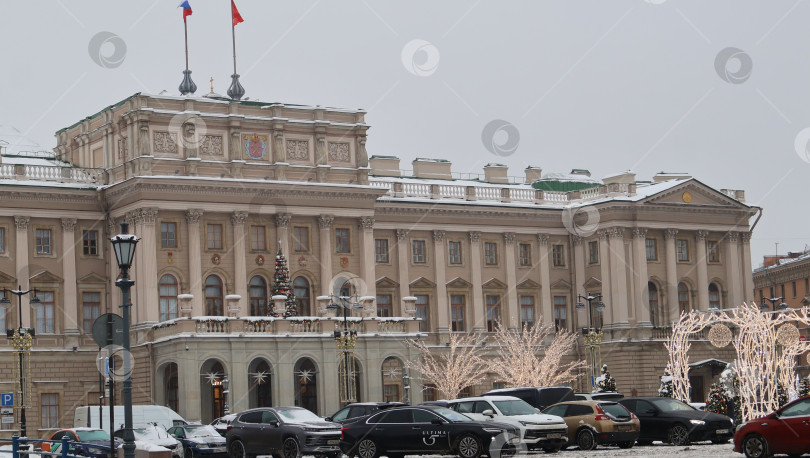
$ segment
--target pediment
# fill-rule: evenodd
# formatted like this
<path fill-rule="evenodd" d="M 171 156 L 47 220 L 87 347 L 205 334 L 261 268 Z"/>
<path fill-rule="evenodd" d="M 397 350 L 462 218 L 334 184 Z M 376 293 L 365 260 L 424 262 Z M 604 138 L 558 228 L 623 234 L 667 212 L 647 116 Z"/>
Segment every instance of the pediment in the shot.
<path fill-rule="evenodd" d="M 643 200 L 644 203 L 657 204 L 665 204 L 689 206 L 720 206 L 741 208 L 746 207 L 744 204 L 728 196 L 717 190 L 706 185 L 695 179 L 692 179 L 684 183 L 651 195 Z M 638 192 L 644 192 L 643 186 Z"/>
<path fill-rule="evenodd" d="M 377 289 L 389 289 L 396 288 L 400 285 L 393 280 L 387 277 L 382 277 L 377 280 L 375 284 Z"/>
<path fill-rule="evenodd" d="M 591 277 L 583 283 L 583 287 L 587 290 L 592 289 L 601 289 L 602 284 L 601 280 L 595 277 Z"/>
<path fill-rule="evenodd" d="M 35 274 L 30 277 L 29 281 L 33 283 L 62 283 L 63 279 L 47 271 L 42 271 Z"/>
<path fill-rule="evenodd" d="M 495 278 L 492 278 L 483 283 L 482 287 L 486 289 L 506 289 L 507 285 L 504 283 Z"/>
<path fill-rule="evenodd" d="M 463 289 L 467 289 L 471 288 L 472 284 L 461 278 L 457 277 L 447 283 L 446 286 L 448 288 Z"/>
<path fill-rule="evenodd" d="M 517 287 L 519 289 L 540 289 L 541 285 L 531 280 L 526 280 L 518 284 Z"/>
<path fill-rule="evenodd" d="M 5 272 L 0 271 L 0 283 L 13 283 L 15 282 L 15 278 L 4 273 Z"/>
<path fill-rule="evenodd" d="M 91 273 L 77 280 L 78 283 L 91 283 L 106 284 L 107 280 L 105 278 L 98 275 L 94 273 Z"/>
<path fill-rule="evenodd" d="M 562 290 L 570 290 L 571 288 L 571 284 L 563 279 L 559 279 L 551 284 L 551 289 Z"/>
<path fill-rule="evenodd" d="M 409 286 L 412 288 L 419 288 L 432 289 L 437 285 L 435 283 L 429 280 L 424 277 L 419 277 L 410 283 Z"/>

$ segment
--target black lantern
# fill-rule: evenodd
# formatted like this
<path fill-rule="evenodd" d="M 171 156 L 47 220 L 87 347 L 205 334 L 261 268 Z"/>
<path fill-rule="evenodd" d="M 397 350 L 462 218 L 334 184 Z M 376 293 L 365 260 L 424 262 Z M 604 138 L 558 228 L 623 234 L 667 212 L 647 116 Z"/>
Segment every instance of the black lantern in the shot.
<path fill-rule="evenodd" d="M 121 233 L 111 238 L 110 241 L 112 242 L 117 262 L 121 270 L 128 270 L 132 265 L 135 253 L 135 247 L 140 239 L 133 234 L 128 234 L 128 223 L 124 220 L 121 224 Z"/>

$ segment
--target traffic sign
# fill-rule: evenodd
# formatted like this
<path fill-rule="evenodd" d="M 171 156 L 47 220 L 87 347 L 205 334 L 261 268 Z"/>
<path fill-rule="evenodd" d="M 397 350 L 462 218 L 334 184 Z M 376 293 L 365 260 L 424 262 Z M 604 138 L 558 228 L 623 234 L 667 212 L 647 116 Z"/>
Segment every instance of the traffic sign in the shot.
<path fill-rule="evenodd" d="M 4 393 L 0 393 L 0 406 L 5 407 L 9 407 L 14 405 L 13 399 L 14 397 L 13 392 L 8 392 Z"/>
<path fill-rule="evenodd" d="M 799 340 L 803 342 L 806 341 L 806 337 L 805 336 L 801 336 L 800 335 Z"/>
<path fill-rule="evenodd" d="M 5 415 L 13 415 L 14 411 L 14 409 L 10 407 L 3 407 L 5 408 L 0 408 L 0 414 Z"/>
<path fill-rule="evenodd" d="M 2 424 L 13 424 L 14 422 L 14 417 L 12 416 L 5 415 L 3 416 L 2 417 Z"/>
<path fill-rule="evenodd" d="M 91 328 L 94 341 L 102 347 L 112 344 L 123 346 L 123 318 L 119 315 L 111 313 L 101 315 L 95 319 Z"/>

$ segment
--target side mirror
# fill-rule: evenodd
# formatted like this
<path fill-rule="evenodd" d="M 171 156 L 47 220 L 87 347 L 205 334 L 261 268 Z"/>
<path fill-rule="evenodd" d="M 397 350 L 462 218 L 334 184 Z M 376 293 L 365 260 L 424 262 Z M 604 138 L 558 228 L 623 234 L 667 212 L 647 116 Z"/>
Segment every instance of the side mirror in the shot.
<path fill-rule="evenodd" d="M 275 421 L 271 421 L 270 424 L 275 427 L 278 427 L 279 426 L 279 422 L 274 420 Z"/>
<path fill-rule="evenodd" d="M 329 422 L 333 421 L 332 418 L 333 417 L 325 417 L 324 420 Z"/>
<path fill-rule="evenodd" d="M 495 415 L 493 410 L 491 409 L 487 409 L 482 412 L 482 415 L 487 416 L 491 418 L 494 418 Z"/>

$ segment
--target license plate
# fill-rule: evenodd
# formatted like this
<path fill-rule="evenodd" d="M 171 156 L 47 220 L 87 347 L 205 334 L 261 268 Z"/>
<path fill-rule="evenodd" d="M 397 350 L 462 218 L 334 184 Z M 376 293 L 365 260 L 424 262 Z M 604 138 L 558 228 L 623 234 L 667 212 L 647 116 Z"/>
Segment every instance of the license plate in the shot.
<path fill-rule="evenodd" d="M 718 429 L 717 431 L 716 429 L 716 434 L 726 434 L 730 432 L 730 430 L 726 429 Z"/>
<path fill-rule="evenodd" d="M 557 439 L 561 437 L 561 434 L 559 433 L 550 433 L 549 435 L 548 433 L 546 437 L 549 439 Z"/>
<path fill-rule="evenodd" d="M 222 453 L 226 451 L 226 447 L 216 447 L 211 449 L 212 451 L 212 453 Z"/>
<path fill-rule="evenodd" d="M 332 439 L 334 440 L 329 440 L 327 441 L 327 445 L 338 445 L 339 443 L 339 439 Z"/>
<path fill-rule="evenodd" d="M 618 426 L 617 429 L 619 431 L 628 431 L 632 428 L 629 426 Z"/>

